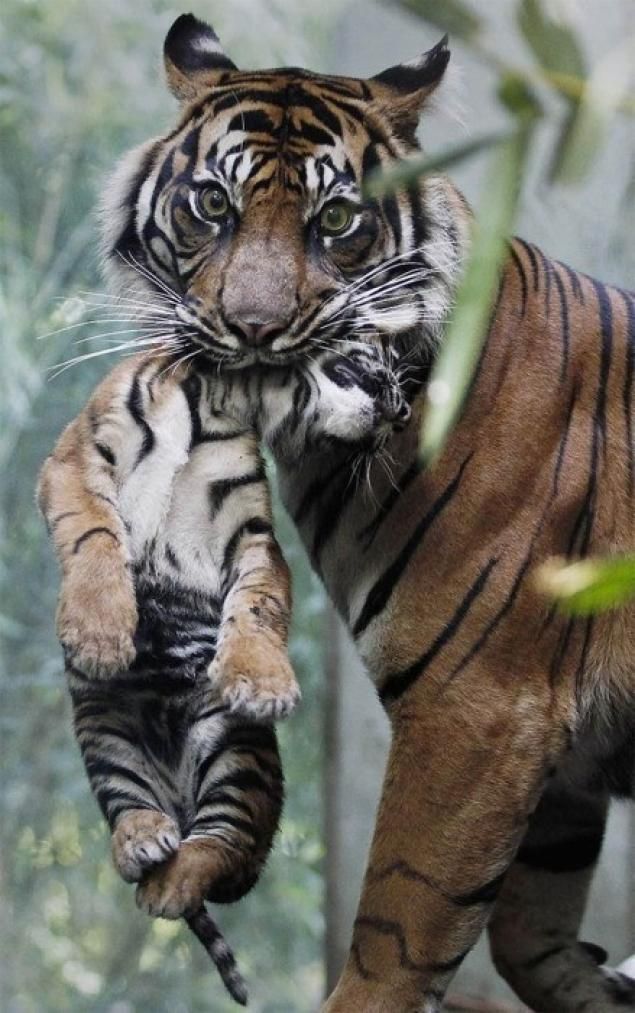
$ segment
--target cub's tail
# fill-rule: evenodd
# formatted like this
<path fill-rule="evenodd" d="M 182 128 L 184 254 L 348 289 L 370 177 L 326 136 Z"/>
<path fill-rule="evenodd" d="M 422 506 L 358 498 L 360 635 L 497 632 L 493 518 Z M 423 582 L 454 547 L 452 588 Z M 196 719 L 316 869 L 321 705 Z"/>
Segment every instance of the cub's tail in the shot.
<path fill-rule="evenodd" d="M 245 982 L 238 968 L 233 952 L 225 940 L 220 930 L 203 904 L 199 910 L 192 915 L 185 918 L 189 927 L 199 940 L 213 961 L 228 992 L 237 1003 L 243 1006 L 247 1006 L 248 994 Z"/>

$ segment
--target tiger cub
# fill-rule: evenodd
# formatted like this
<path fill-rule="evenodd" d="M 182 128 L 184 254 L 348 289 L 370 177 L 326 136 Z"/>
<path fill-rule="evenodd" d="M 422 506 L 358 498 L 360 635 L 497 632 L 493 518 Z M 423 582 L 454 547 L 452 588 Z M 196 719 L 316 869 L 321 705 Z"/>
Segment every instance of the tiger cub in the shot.
<path fill-rule="evenodd" d="M 258 418 L 263 438 L 289 457 L 308 444 L 328 455 L 333 443 L 374 444 L 391 428 L 405 422 L 410 411 L 393 372 L 384 365 L 379 349 L 324 355 L 318 361 L 261 374 L 205 374 L 146 355 L 117 365 L 62 436 L 40 475 L 39 500 L 63 570 L 57 629 L 64 648 L 76 733 L 92 789 L 111 830 L 114 865 L 124 880 L 137 883 L 137 904 L 150 915 L 186 919 L 214 960 L 231 995 L 243 1004 L 247 995 L 232 954 L 204 907 L 204 901 L 228 902 L 243 896 L 257 880 L 279 822 L 284 783 L 272 721 L 289 713 L 300 695 L 287 655 L 290 591 L 288 571 L 273 533 L 269 491 L 254 425 Z"/>

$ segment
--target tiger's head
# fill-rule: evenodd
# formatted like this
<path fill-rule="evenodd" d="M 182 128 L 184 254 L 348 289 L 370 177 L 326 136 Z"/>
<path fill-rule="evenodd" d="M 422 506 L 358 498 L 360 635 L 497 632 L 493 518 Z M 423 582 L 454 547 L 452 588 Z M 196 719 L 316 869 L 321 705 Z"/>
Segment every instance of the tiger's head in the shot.
<path fill-rule="evenodd" d="M 176 20 L 165 40 L 164 55 L 168 84 L 182 105 L 179 123 L 168 135 L 145 143 L 122 160 L 103 205 L 106 266 L 117 291 L 156 300 L 171 346 L 234 368 L 264 362 L 275 365 L 299 359 L 313 349 L 338 348 L 338 342 L 436 342 L 449 309 L 469 229 L 469 215 L 461 197 L 444 176 L 428 176 L 413 186 L 382 197 L 370 197 L 363 185 L 370 172 L 407 156 L 418 149 L 415 133 L 423 106 L 443 77 L 450 56 L 445 39 L 417 60 L 391 68 L 368 80 L 316 74 L 298 69 L 241 72 L 224 53 L 212 28 L 188 14 Z"/>

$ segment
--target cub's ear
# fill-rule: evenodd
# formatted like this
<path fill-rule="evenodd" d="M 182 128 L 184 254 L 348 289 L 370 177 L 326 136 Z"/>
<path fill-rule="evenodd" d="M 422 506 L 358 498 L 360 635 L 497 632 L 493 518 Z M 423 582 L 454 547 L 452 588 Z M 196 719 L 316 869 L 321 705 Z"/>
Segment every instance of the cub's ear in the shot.
<path fill-rule="evenodd" d="M 237 69 L 235 65 L 224 53 L 217 35 L 211 26 L 199 20 L 193 14 L 183 14 L 172 24 L 164 43 L 164 60 L 168 84 L 173 94 L 181 101 L 191 101 L 207 90 L 213 87 L 221 73 Z"/>
<path fill-rule="evenodd" d="M 442 38 L 438 44 L 415 60 L 394 66 L 371 78 L 370 82 L 374 103 L 391 122 L 394 129 L 403 139 L 414 142 L 419 117 L 426 102 L 441 82 L 450 58 L 447 35 Z"/>

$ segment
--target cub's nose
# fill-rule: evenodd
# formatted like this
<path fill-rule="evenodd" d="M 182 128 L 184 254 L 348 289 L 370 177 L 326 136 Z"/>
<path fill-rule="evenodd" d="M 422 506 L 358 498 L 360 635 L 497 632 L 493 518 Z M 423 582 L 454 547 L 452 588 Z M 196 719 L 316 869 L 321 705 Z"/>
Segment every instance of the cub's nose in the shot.
<path fill-rule="evenodd" d="M 227 321 L 231 328 L 239 333 L 246 344 L 257 347 L 271 343 L 275 337 L 284 331 L 287 325 L 287 321 L 279 319 L 263 319 L 247 316 L 227 317 Z"/>

